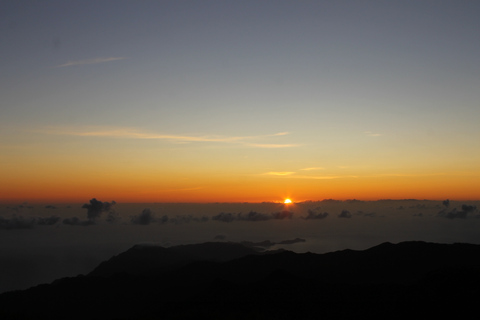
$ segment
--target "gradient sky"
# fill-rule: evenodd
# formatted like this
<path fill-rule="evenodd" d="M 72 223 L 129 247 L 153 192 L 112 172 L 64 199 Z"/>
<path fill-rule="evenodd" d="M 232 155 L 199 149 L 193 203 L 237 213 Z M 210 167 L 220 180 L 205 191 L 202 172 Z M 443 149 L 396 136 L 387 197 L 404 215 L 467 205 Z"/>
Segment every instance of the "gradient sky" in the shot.
<path fill-rule="evenodd" d="M 480 41 L 480 1 L 447 1 L 4 1 L 0 2 L 0 202 L 83 202 L 93 197 L 121 202 L 274 201 L 289 197 L 295 200 L 411 198 L 426 199 L 480 199 Z"/>

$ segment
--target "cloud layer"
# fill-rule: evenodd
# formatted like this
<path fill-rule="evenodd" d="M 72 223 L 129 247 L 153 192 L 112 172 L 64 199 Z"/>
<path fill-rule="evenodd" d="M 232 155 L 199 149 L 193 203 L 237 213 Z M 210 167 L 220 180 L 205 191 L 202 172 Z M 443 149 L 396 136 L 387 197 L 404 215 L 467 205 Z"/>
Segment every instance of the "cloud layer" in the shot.
<path fill-rule="evenodd" d="M 268 214 L 264 213 L 260 213 L 255 211 L 251 211 L 245 214 L 243 213 L 228 213 L 222 212 L 212 217 L 212 220 L 217 221 L 223 222 L 244 221 L 248 221 L 255 222 L 262 221 L 275 220 L 292 219 L 293 215 L 293 212 L 285 210 L 282 211 Z"/>
<path fill-rule="evenodd" d="M 10 218 L 0 217 L 0 229 L 10 230 L 15 229 L 30 229 L 37 225 L 42 226 L 48 226 L 55 225 L 61 218 L 57 216 L 45 217 L 28 217 L 28 218 L 21 216 L 14 216 Z"/>
<path fill-rule="evenodd" d="M 306 221 L 325 220 L 332 216 L 343 219 L 351 219 L 355 217 L 382 218 L 387 218 L 388 210 L 400 212 L 403 216 L 410 210 L 410 216 L 419 217 L 429 217 L 445 218 L 451 220 L 457 219 L 480 218 L 480 214 L 476 205 L 470 204 L 453 205 L 451 201 L 447 200 L 436 203 L 417 203 L 413 200 L 407 200 L 389 208 L 385 211 L 373 212 L 367 207 L 363 211 L 359 206 L 368 206 L 370 202 L 351 200 L 342 201 L 329 199 L 318 202 L 304 202 L 300 213 L 296 216 L 292 210 L 284 210 L 268 213 L 252 210 L 245 212 L 221 212 L 213 215 L 197 214 L 168 214 L 168 212 L 161 212 L 157 214 L 149 208 L 145 208 L 137 214 L 131 215 L 129 219 L 121 221 L 120 216 L 116 209 L 116 201 L 106 202 L 93 198 L 80 207 L 86 210 L 86 218 L 76 216 L 63 218 L 59 215 L 43 216 L 31 216 L 25 215 L 34 208 L 26 204 L 6 208 L 12 214 L 8 217 L 0 216 L 0 230 L 31 229 L 37 226 L 52 226 L 60 224 L 68 226 L 94 226 L 101 222 L 112 224 L 119 223 L 143 226 L 156 225 L 178 225 L 191 223 L 222 222 L 226 223 L 239 222 L 263 222 L 277 220 L 290 220 L 295 218 Z M 339 210 L 332 214 L 321 208 L 333 205 Z M 46 205 L 43 210 L 60 212 L 58 206 Z M 390 200 L 382 200 L 374 203 L 388 204 Z M 312 208 L 305 207 L 312 203 Z M 322 207 L 314 206 L 319 203 Z M 344 203 L 347 208 L 342 208 Z"/>

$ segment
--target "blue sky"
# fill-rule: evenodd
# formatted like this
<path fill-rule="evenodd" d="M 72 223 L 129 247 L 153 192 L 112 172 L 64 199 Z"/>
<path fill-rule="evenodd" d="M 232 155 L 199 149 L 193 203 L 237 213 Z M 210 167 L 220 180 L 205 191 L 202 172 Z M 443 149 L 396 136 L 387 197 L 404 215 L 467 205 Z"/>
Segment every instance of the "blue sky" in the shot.
<path fill-rule="evenodd" d="M 478 148 L 480 108 L 480 44 L 478 40 L 480 5 L 474 1 L 78 1 L 4 1 L 0 6 L 0 40 L 3 45 L 0 54 L 0 147 L 4 153 L 3 162 L 17 170 L 16 162 L 25 166 L 31 161 L 56 162 L 59 149 L 79 160 L 93 148 L 115 156 L 119 162 L 132 163 L 128 154 L 144 155 L 146 164 L 157 161 L 169 172 L 186 158 L 198 158 L 200 163 L 189 163 L 177 170 L 201 175 L 213 166 L 220 168 L 242 168 L 241 159 L 249 159 L 248 168 L 229 170 L 237 175 L 293 171 L 298 178 L 304 168 L 323 168 L 325 177 L 389 175 L 446 174 L 452 179 L 457 175 L 478 176 L 480 155 Z M 82 170 L 76 162 L 68 158 L 64 163 L 71 172 Z M 101 167 L 103 163 L 82 159 L 93 167 Z M 351 168 L 348 173 L 338 171 L 345 167 Z M 165 153 L 172 161 L 164 163 Z M 198 183 L 181 187 L 197 187 Z M 134 170 L 130 175 L 143 173 Z M 42 170 L 55 170 L 46 166 Z"/>

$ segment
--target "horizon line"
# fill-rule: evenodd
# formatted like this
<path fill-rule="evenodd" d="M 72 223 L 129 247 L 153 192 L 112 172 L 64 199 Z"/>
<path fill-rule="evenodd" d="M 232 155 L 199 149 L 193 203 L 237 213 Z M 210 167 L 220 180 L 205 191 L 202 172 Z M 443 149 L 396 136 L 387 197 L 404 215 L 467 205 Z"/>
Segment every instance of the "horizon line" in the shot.
<path fill-rule="evenodd" d="M 406 198 L 389 198 L 369 199 L 369 200 L 353 198 L 342 199 L 324 198 L 326 199 L 310 200 L 312 199 L 304 200 L 297 200 L 299 201 L 292 200 L 292 203 L 286 204 L 281 200 L 250 201 L 127 201 L 123 202 L 115 200 L 108 200 L 105 202 L 113 201 L 117 204 L 192 204 L 262 204 L 266 203 L 277 204 L 283 204 L 287 205 L 315 202 L 371 202 L 394 201 L 446 201 L 444 200 L 453 201 L 480 201 L 480 199 L 456 199 L 452 198 L 440 199 L 428 199 Z M 31 205 L 36 204 L 40 205 L 47 204 L 79 204 L 90 201 L 89 200 L 77 201 L 66 201 L 62 200 L 58 201 L 38 201 L 34 200 L 30 201 L 26 200 L 22 201 L 18 201 L 0 200 L 0 204 L 7 205 Z M 94 198 L 98 200 L 98 196 Z M 104 201 L 104 199 L 98 201 Z"/>

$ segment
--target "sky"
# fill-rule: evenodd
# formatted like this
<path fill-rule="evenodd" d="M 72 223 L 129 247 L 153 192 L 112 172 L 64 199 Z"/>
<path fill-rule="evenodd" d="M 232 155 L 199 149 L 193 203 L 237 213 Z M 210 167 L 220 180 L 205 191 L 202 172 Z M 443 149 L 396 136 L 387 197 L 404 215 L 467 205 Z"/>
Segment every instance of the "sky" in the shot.
<path fill-rule="evenodd" d="M 442 199 L 480 200 L 480 125 L 480 44 L 478 40 L 480 3 L 471 1 L 6 1 L 0 3 L 0 202 L 9 204 L 32 203 L 83 203 L 93 198 L 121 203 L 152 202 L 248 202 L 281 201 L 288 196 L 297 201 L 331 199 Z"/>

